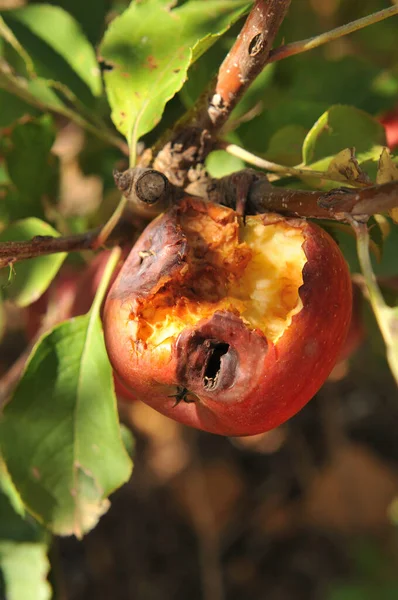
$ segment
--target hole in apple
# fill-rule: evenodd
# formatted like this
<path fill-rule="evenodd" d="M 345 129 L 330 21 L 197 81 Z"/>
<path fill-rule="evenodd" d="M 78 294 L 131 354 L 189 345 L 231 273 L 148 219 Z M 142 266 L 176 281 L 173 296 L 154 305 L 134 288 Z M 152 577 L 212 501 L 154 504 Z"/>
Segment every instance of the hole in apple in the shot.
<path fill-rule="evenodd" d="M 210 391 L 216 388 L 218 383 L 219 376 L 222 368 L 222 357 L 228 353 L 230 346 L 226 343 L 219 342 L 217 343 L 212 343 L 211 351 L 208 357 L 204 373 L 204 386 L 206 390 Z"/>
<path fill-rule="evenodd" d="M 167 245 L 167 237 L 172 229 L 171 222 L 167 221 L 157 229 L 157 238 L 151 239 L 151 246 L 158 257 L 153 259 L 153 265 L 158 265 L 153 281 L 157 281 L 156 287 L 152 281 L 153 292 L 145 295 L 146 301 L 137 304 L 138 310 L 130 315 L 136 324 L 136 338 L 142 341 L 160 356 L 171 351 L 174 341 L 187 328 L 195 328 L 199 321 L 211 318 L 217 311 L 238 315 L 250 330 L 260 330 L 267 340 L 276 343 L 290 325 L 294 316 L 302 310 L 302 304 L 299 291 L 303 283 L 303 270 L 307 261 L 303 246 L 305 240 L 301 228 L 276 216 L 268 215 L 266 222 L 259 216 L 247 216 L 244 224 L 233 212 L 220 207 L 217 211 L 204 206 L 201 211 L 187 204 L 183 206 L 174 219 L 175 231 L 183 240 L 179 271 L 171 277 L 162 263 L 165 254 L 175 256 L 174 242 Z M 211 375 L 205 389 L 209 392 L 227 388 L 234 376 L 232 347 L 223 360 L 222 369 L 215 384 Z M 200 385 L 203 391 L 206 360 L 198 361 Z M 216 344 L 221 339 L 206 337 L 203 339 Z M 210 354 L 211 348 L 208 344 L 205 351 Z M 149 284 L 144 287 L 149 291 Z"/>

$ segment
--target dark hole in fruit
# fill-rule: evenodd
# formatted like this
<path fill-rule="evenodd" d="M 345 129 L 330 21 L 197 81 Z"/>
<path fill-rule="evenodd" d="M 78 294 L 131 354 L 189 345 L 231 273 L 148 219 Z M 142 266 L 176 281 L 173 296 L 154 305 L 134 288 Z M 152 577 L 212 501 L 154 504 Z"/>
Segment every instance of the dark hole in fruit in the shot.
<path fill-rule="evenodd" d="M 218 342 L 220 343 L 215 343 L 212 347 L 208 357 L 204 373 L 204 385 L 205 389 L 210 390 L 214 389 L 217 385 L 218 379 L 220 374 L 222 357 L 228 353 L 230 347 L 229 344 Z"/>

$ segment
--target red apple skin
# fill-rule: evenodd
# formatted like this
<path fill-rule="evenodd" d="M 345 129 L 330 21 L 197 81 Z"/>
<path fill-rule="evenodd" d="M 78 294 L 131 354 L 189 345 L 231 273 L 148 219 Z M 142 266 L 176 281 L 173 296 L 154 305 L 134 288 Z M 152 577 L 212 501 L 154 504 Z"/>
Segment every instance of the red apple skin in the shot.
<path fill-rule="evenodd" d="M 171 282 L 177 283 L 182 279 L 187 258 L 187 241 L 178 223 L 178 215 L 192 207 L 199 213 L 206 211 L 216 219 L 227 219 L 225 212 L 230 210 L 186 196 L 179 204 L 149 224 L 130 253 L 108 295 L 104 312 L 104 329 L 107 351 L 114 369 L 124 384 L 139 398 L 160 412 L 184 424 L 218 434 L 232 436 L 257 434 L 275 428 L 298 412 L 315 394 L 327 378 L 335 364 L 347 334 L 351 316 L 352 288 L 347 265 L 337 245 L 327 233 L 316 225 L 302 220 L 285 218 L 278 215 L 263 215 L 258 217 L 265 224 L 281 219 L 294 228 L 300 228 L 305 240 L 302 247 L 307 258 L 303 271 L 303 283 L 299 291 L 304 308 L 293 317 L 291 324 L 275 344 L 267 340 L 261 331 L 248 329 L 240 317 L 226 311 L 215 312 L 213 316 L 185 329 L 178 337 L 169 355 L 155 357 L 146 344 L 133 340 L 129 332 L 131 310 L 153 298 L 157 291 Z M 229 344 L 229 350 L 222 358 L 217 389 L 205 389 L 203 381 L 203 365 L 211 358 L 211 345 L 215 342 Z M 177 387 L 188 388 L 188 401 L 176 402 Z M 149 254 L 142 260 L 142 251 Z"/>

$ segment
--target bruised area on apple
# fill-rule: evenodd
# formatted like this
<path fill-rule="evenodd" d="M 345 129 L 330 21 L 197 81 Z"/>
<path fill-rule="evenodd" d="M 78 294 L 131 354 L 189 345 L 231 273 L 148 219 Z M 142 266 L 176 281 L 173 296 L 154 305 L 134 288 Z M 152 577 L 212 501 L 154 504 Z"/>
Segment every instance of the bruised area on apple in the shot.
<path fill-rule="evenodd" d="M 333 368 L 345 338 L 351 314 L 351 283 L 346 263 L 338 247 L 326 232 L 314 224 L 273 214 L 249 216 L 244 221 L 234 210 L 187 196 L 165 214 L 161 215 L 148 226 L 132 250 L 109 293 L 104 310 L 104 331 L 109 357 L 121 381 L 139 398 L 161 412 L 188 425 L 224 435 L 251 435 L 272 429 L 292 416 L 315 394 Z"/>

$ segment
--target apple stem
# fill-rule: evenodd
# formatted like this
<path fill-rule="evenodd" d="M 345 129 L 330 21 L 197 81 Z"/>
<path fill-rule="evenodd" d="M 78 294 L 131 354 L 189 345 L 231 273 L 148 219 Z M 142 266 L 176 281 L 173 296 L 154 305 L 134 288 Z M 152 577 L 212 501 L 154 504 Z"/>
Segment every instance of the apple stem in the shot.
<path fill-rule="evenodd" d="M 138 167 L 134 167 L 122 172 L 115 170 L 113 173 L 116 185 L 128 202 L 128 210 L 129 212 L 145 219 L 151 219 L 167 209 L 172 202 L 175 201 L 176 197 L 182 194 L 182 190 L 172 185 L 164 174 L 154 169 Z"/>

